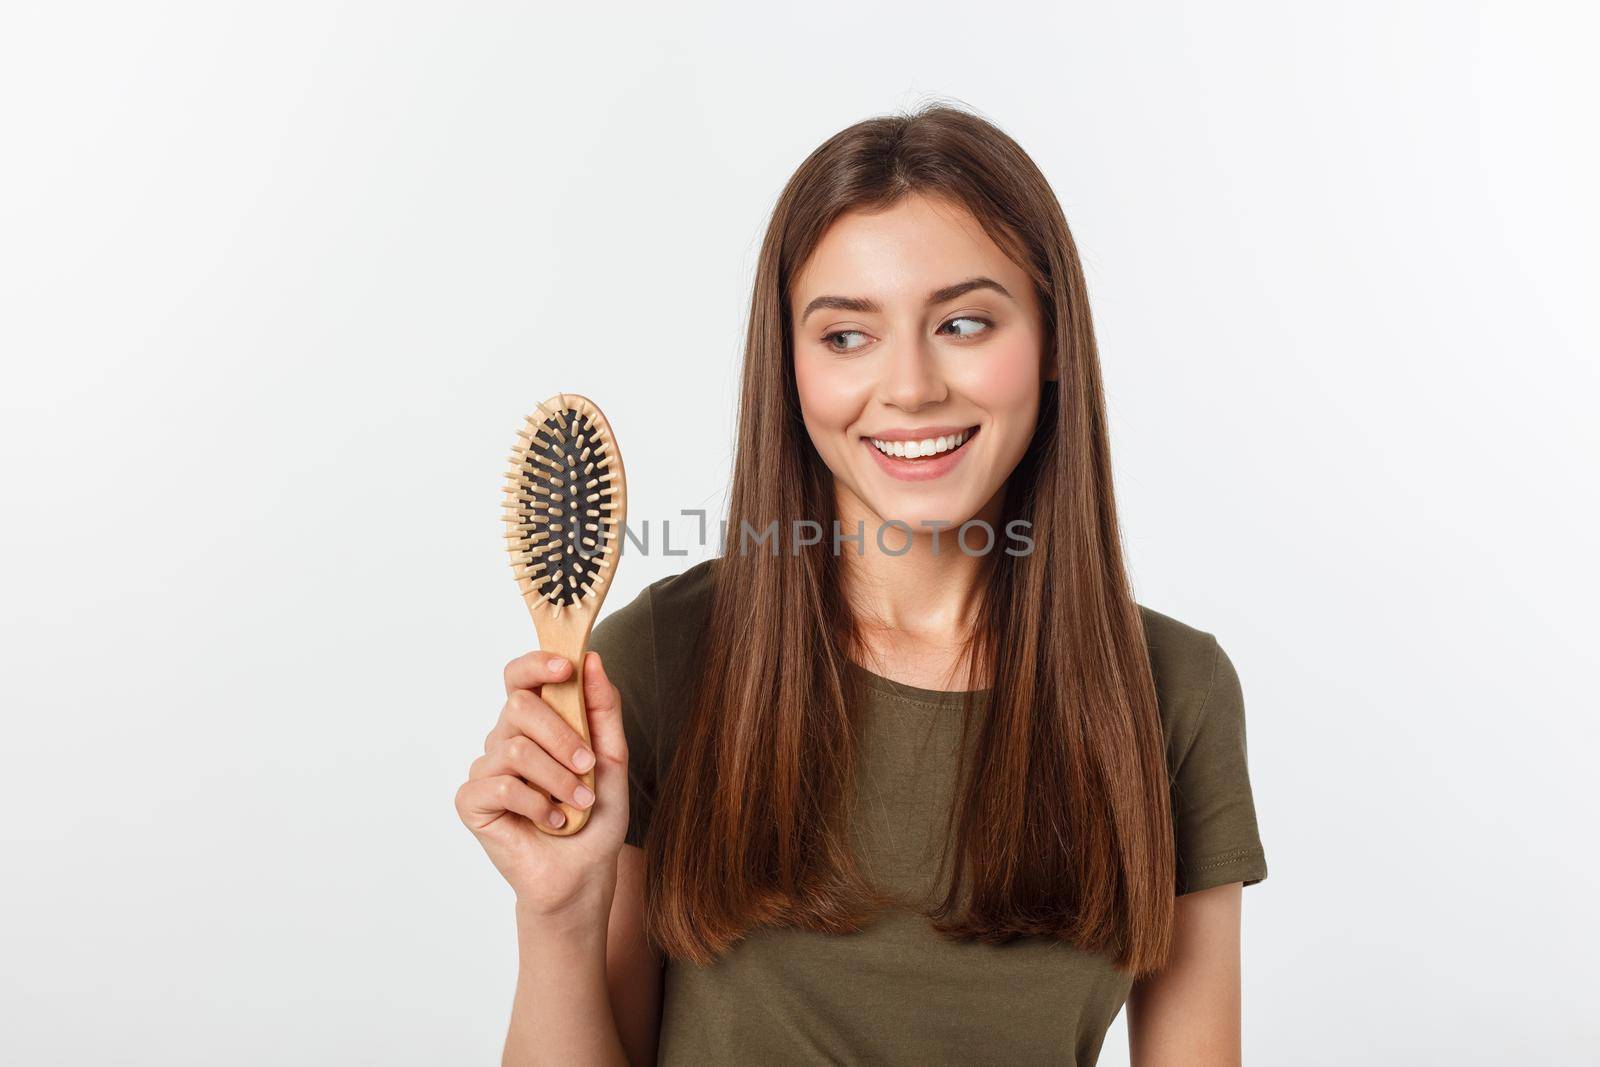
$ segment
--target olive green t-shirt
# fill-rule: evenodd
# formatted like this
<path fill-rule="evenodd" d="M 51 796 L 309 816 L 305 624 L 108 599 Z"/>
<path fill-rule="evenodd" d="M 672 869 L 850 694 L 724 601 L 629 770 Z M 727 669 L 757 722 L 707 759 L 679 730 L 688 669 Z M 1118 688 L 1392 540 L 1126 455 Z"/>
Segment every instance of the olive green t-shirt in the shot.
<path fill-rule="evenodd" d="M 1052 939 L 1021 938 L 1001 946 L 947 941 L 917 912 L 893 906 L 857 935 L 820 934 L 796 929 L 756 928 L 710 967 L 667 960 L 658 1064 L 704 1067 L 727 1064 L 1091 1064 L 1132 983 L 1106 960 Z M 1235 670 L 1213 636 L 1141 606 L 1155 677 L 1172 781 L 1179 894 L 1233 882 L 1254 884 L 1267 876 L 1247 770 L 1242 694 Z M 866 872 L 878 885 L 914 899 L 931 900 L 959 756 L 961 694 L 907 686 L 852 665 L 865 684 L 867 709 L 854 842 Z M 688 700 L 690 656 L 709 609 L 714 559 L 654 583 L 596 625 L 590 641 L 621 693 L 630 760 L 630 817 L 625 841 L 640 847 L 660 796 Z"/>

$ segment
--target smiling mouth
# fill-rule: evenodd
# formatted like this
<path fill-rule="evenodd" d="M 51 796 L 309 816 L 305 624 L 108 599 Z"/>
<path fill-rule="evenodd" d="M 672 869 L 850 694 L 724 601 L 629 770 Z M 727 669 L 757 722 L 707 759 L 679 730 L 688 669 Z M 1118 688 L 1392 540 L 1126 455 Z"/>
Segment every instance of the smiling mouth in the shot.
<path fill-rule="evenodd" d="M 978 432 L 978 426 L 972 426 L 956 434 L 913 441 L 889 441 L 868 437 L 866 442 L 887 457 L 904 461 L 917 462 L 949 455 L 963 448 Z"/>

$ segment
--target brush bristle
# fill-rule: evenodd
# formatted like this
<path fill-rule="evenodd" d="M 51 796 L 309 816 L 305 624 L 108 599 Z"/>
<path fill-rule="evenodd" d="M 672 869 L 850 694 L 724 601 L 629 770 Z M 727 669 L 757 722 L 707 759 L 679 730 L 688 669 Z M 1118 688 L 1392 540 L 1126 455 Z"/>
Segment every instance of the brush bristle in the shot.
<path fill-rule="evenodd" d="M 601 421 L 579 407 L 543 405 L 518 432 L 518 442 L 510 457 L 504 508 L 512 567 L 525 593 L 533 592 L 559 610 L 593 596 L 603 584 L 618 547 L 615 446 Z"/>

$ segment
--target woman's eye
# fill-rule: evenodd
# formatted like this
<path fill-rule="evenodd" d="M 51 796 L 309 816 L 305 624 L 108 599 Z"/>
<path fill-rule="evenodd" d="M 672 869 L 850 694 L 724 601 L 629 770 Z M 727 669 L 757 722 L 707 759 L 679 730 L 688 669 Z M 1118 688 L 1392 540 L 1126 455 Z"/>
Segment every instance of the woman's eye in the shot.
<path fill-rule="evenodd" d="M 988 319 L 975 316 L 960 316 L 947 321 L 939 329 L 940 333 L 959 323 L 974 324 L 979 328 L 957 329 L 950 333 L 959 339 L 966 339 L 979 335 L 992 329 L 994 324 Z M 867 337 L 863 330 L 839 330 L 824 335 L 821 340 L 830 350 L 840 353 L 852 352 L 864 346 L 865 341 L 852 344 L 843 343 L 840 339 L 852 336 Z"/>
<path fill-rule="evenodd" d="M 991 328 L 993 324 L 989 320 L 972 316 L 962 316 L 947 321 L 940 329 L 942 330 L 957 323 L 970 323 L 981 324 L 983 330 L 972 330 L 968 332 L 956 332 L 955 336 L 963 338 L 974 336 Z"/>
<path fill-rule="evenodd" d="M 862 346 L 858 344 L 846 347 L 840 347 L 834 339 L 852 335 L 865 336 L 863 331 L 853 330 L 842 330 L 824 335 L 822 340 L 829 348 L 837 352 L 850 352 Z"/>

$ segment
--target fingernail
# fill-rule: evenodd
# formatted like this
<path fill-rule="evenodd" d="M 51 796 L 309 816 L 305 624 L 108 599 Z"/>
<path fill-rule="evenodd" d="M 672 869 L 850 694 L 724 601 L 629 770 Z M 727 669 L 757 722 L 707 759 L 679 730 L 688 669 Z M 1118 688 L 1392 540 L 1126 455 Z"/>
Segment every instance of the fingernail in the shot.
<path fill-rule="evenodd" d="M 580 784 L 573 790 L 573 799 L 576 804 L 581 807 L 588 807 L 593 801 L 596 795 L 588 788 Z"/>
<path fill-rule="evenodd" d="M 592 767 L 595 762 L 595 758 L 592 752 L 587 749 L 580 748 L 575 754 L 573 762 L 576 768 L 580 771 L 586 771 Z"/>
<path fill-rule="evenodd" d="M 550 811 L 549 819 L 550 823 L 556 827 L 562 826 L 566 820 L 565 816 L 559 809 Z"/>
<path fill-rule="evenodd" d="M 565 673 L 569 665 L 567 660 L 559 657 L 552 657 L 549 662 L 549 666 L 553 673 L 560 674 Z"/>

